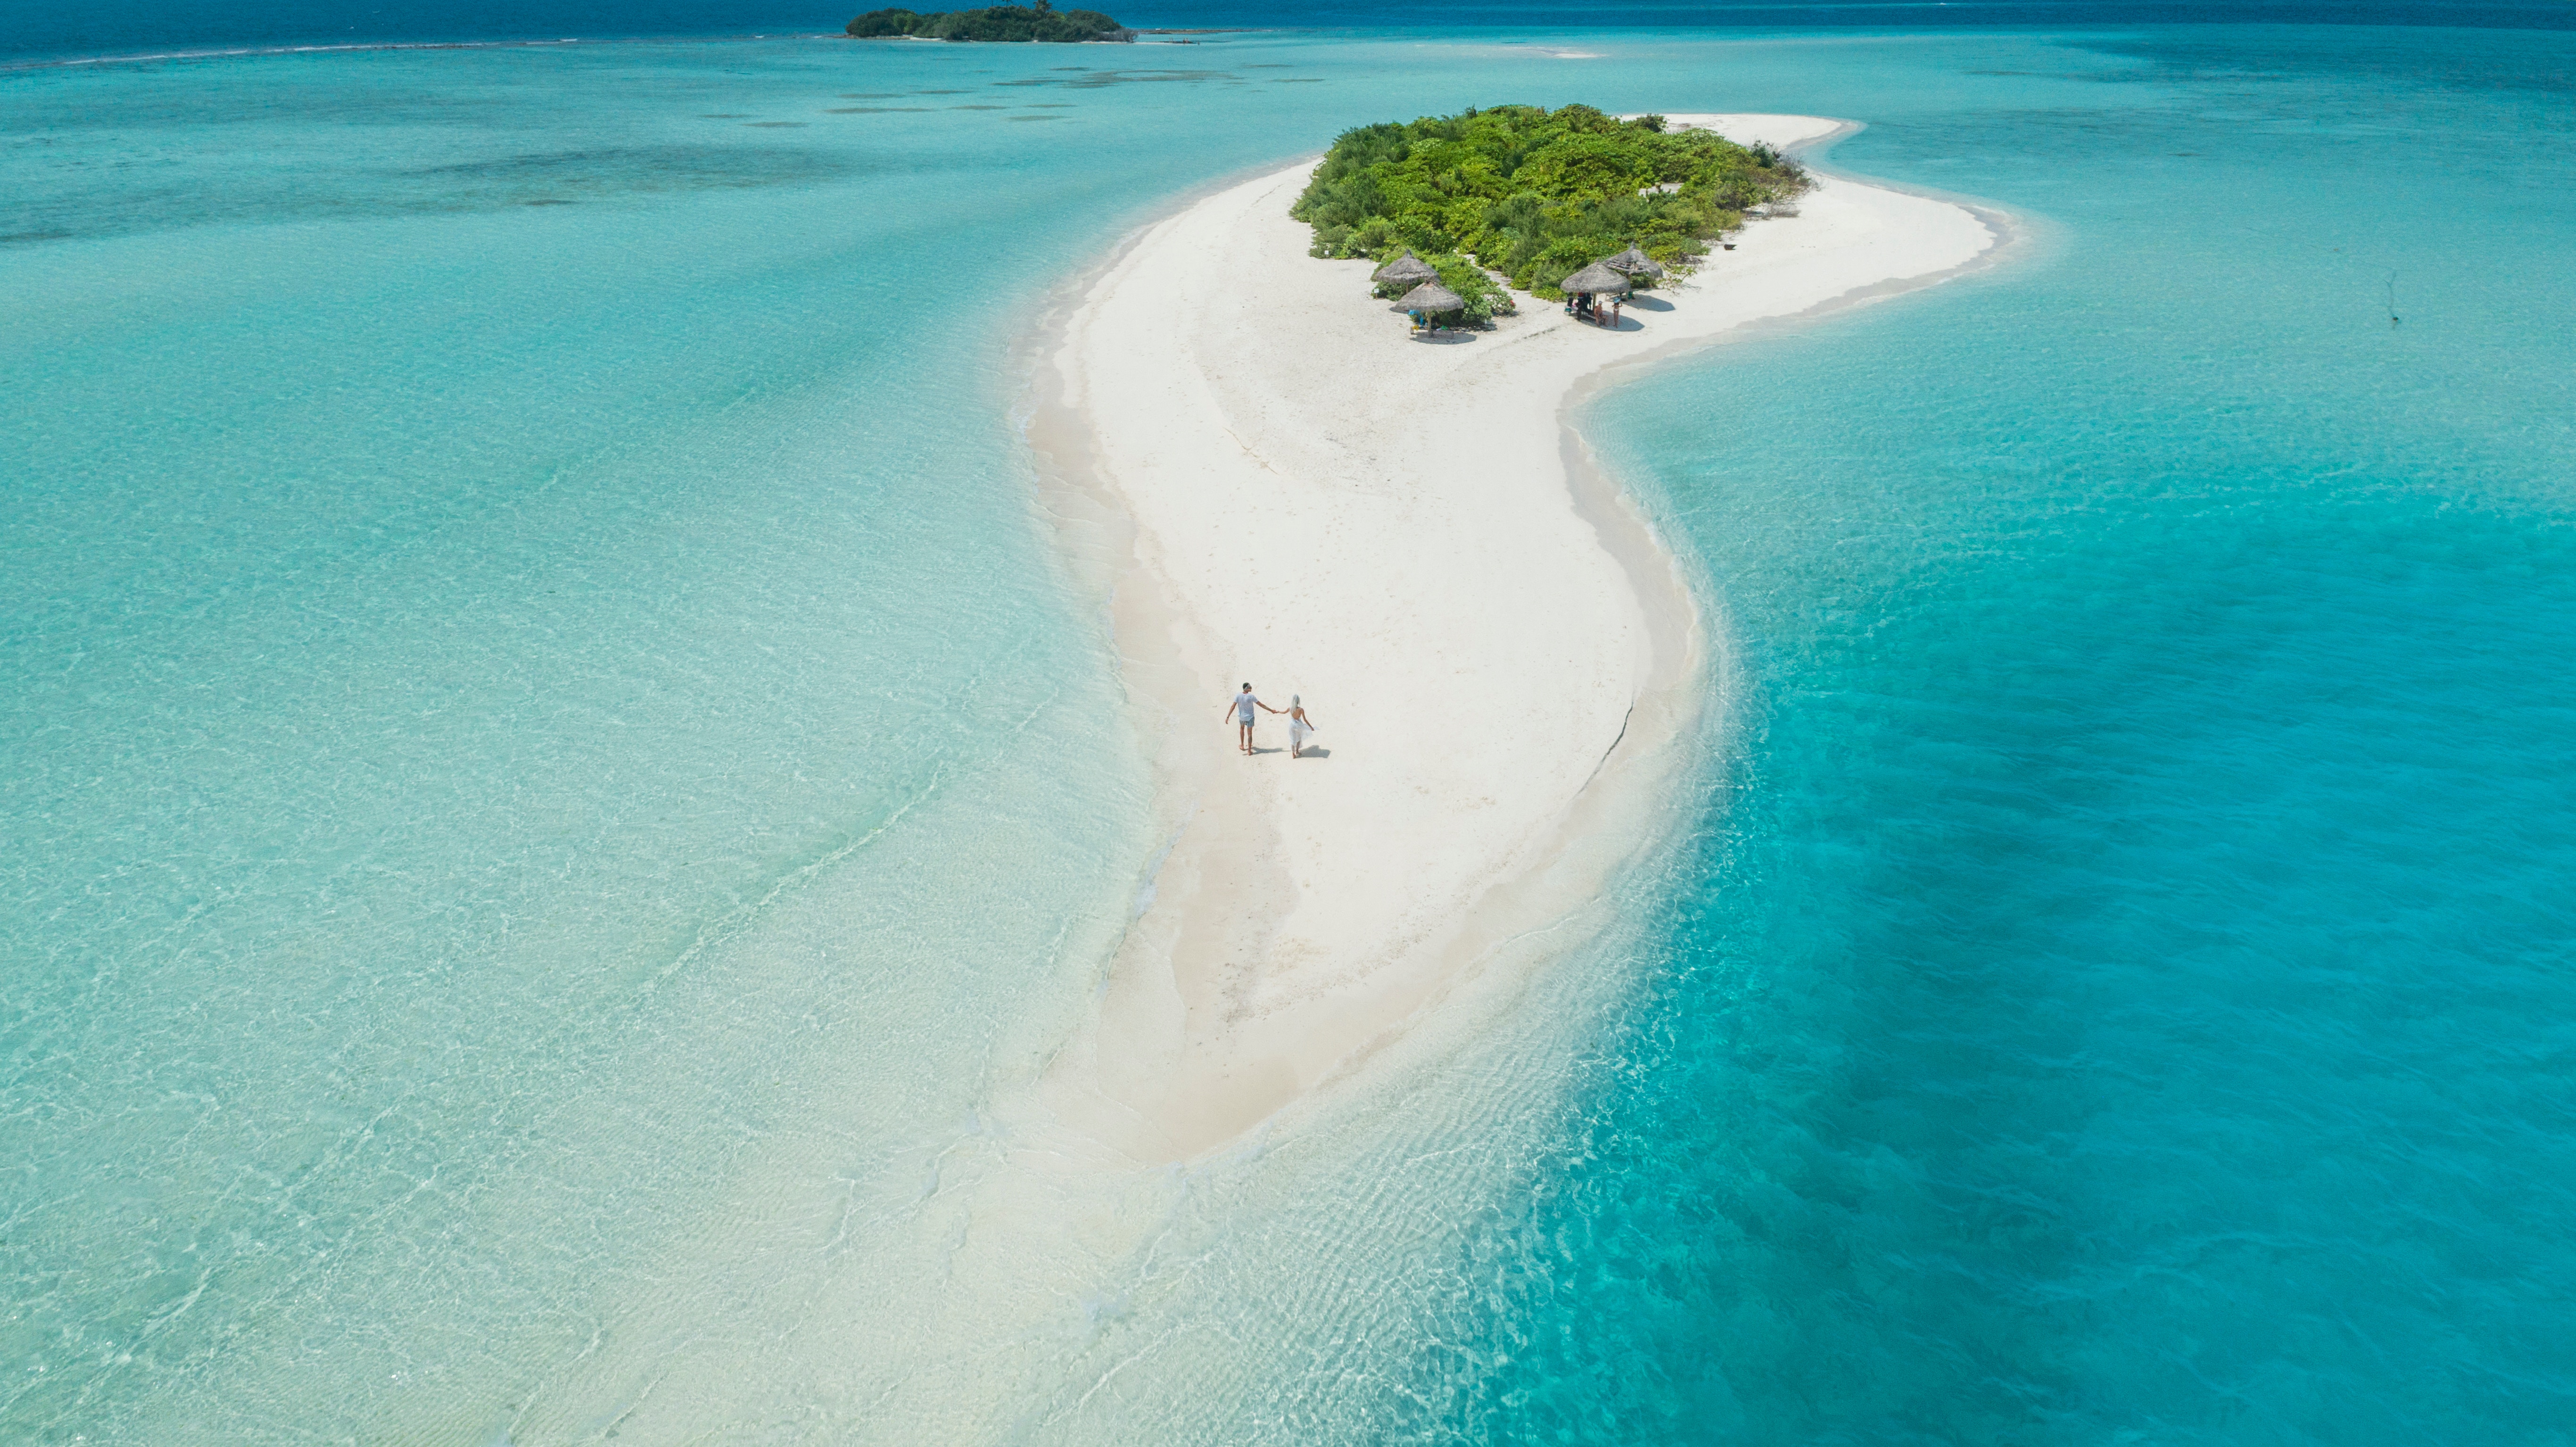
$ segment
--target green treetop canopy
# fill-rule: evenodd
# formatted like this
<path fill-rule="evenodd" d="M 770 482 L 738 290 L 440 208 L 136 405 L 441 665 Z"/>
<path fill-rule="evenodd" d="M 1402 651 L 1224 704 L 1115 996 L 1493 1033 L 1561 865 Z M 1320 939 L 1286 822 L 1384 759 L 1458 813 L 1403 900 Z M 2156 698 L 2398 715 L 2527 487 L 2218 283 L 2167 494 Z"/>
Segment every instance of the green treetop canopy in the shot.
<path fill-rule="evenodd" d="M 1372 283 L 1417 282 L 1436 280 L 1437 273 L 1433 267 L 1415 257 L 1410 248 L 1372 272 Z"/>
<path fill-rule="evenodd" d="M 1396 304 L 1400 309 L 1410 312 L 1440 313 L 1464 309 L 1465 299 L 1435 282 L 1427 282 L 1405 294 Z"/>
<path fill-rule="evenodd" d="M 1630 280 L 1604 263 L 1597 262 L 1570 275 L 1558 284 L 1560 290 L 1568 294 L 1621 294 L 1630 290 Z"/>

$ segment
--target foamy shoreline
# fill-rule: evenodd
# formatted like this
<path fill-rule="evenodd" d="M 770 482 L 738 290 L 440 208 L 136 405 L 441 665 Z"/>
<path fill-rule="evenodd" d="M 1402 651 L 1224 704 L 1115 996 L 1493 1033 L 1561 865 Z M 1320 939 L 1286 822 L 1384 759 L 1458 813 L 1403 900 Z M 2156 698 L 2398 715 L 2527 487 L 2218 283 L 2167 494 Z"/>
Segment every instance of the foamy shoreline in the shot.
<path fill-rule="evenodd" d="M 1662 838 L 1706 688 L 1700 622 L 1681 567 L 1623 493 L 1587 466 L 1563 412 L 1607 368 L 1711 342 L 1741 325 L 1930 283 L 1975 261 L 1999 237 L 1964 207 L 1826 176 L 1796 219 L 1757 224 L 1691 281 L 1636 305 L 1617 334 L 1577 323 L 1540 301 L 1493 333 L 1421 343 L 1366 290 L 1367 263 L 1316 261 L 1288 211 L 1312 161 L 1207 196 L 1132 240 L 1046 338 L 1032 438 L 1063 485 L 1100 504 L 1113 627 L 1127 689 L 1154 744 L 1158 818 L 1170 841 L 1088 1029 L 1049 1069 L 1044 1095 L 1055 1119 L 1132 1160 L 1180 1160 L 1224 1144 L 1423 1028 L 1463 984 L 1507 982 L 1592 935 L 1590 911 L 1612 873 Z M 1320 724 L 1320 756 L 1290 761 L 1279 721 L 1263 714 L 1264 755 L 1239 756 L 1222 705 L 1244 678 L 1278 708 L 1300 693 Z M 1841 122 L 1786 116 L 1673 116 L 1786 148 L 1838 135 Z"/>

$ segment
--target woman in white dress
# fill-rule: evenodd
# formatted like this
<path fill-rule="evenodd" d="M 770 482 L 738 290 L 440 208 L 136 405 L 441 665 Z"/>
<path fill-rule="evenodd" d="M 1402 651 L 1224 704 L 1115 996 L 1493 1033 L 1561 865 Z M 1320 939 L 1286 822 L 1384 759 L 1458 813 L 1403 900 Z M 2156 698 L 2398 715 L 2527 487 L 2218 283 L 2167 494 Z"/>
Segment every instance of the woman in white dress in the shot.
<path fill-rule="evenodd" d="M 1292 695 L 1291 707 L 1288 711 L 1292 759 L 1302 757 L 1302 749 L 1306 741 L 1315 731 L 1315 726 L 1307 715 L 1298 696 Z"/>

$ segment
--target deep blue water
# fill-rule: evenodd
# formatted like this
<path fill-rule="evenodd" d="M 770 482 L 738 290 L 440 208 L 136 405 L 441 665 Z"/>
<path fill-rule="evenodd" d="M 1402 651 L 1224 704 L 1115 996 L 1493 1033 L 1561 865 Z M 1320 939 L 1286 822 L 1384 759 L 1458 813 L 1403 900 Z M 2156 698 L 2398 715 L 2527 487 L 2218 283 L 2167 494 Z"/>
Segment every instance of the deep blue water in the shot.
<path fill-rule="evenodd" d="M 1818 4 L 1632 0 L 1611 7 L 1470 0 L 1389 7 L 1336 0 L 1291 5 L 1272 0 L 1145 0 L 1109 8 L 1120 19 L 1142 26 L 1320 28 L 1380 32 L 1394 26 L 1452 33 L 1478 29 L 1579 30 L 1607 27 L 1922 30 L 1944 28 L 2242 23 L 2570 28 L 2576 12 L 2548 0 L 2256 0 L 2256 4 L 2138 3 L 2134 0 L 1883 0 Z M 837 32 L 853 15 L 876 6 L 859 0 L 838 8 L 805 0 L 550 0 L 503 6 L 488 0 L 427 0 L 414 4 L 367 3 L 363 0 L 266 0 L 258 5 L 210 7 L 153 0 L 118 8 L 61 6 L 38 0 L 0 0 L 0 57 L 108 56 L 211 47 Z"/>
<path fill-rule="evenodd" d="M 1742 654 L 1742 732 L 1700 883 L 1676 912 L 1655 998 L 1597 1062 L 1603 1080 L 1498 1279 L 1478 1359 L 1508 1361 L 1456 1405 L 1479 1441 L 2566 1443 L 2576 1422 L 2576 758 L 2576 202 L 2575 52 L 2559 39 L 2250 31 L 2083 42 L 2075 50 L 2137 61 L 2105 107 L 1908 113 L 1898 98 L 1837 163 L 2007 199 L 2047 217 L 2038 258 L 1959 287 L 1664 375 L 1601 404 L 1621 465 L 1654 479 L 1708 565 Z"/>
<path fill-rule="evenodd" d="M 1726 654 L 1723 766 L 1682 869 L 1635 885 L 1650 945 L 1509 1194 L 1453 1203 L 1433 1175 L 1339 1182 L 1313 1243 L 1247 1215 L 1202 1278 L 1274 1314 L 1137 1302 L 1100 1349 L 1171 1411 L 999 1439 L 1785 1443 L 2567 1443 L 2576 1414 L 2576 901 L 2576 528 L 2576 56 L 2559 9 L 2259 10 L 2274 22 L 2406 18 L 2468 28 L 2146 24 L 2180 9 L 1235 9 L 1122 13 L 1135 20 L 1410 27 L 1224 40 L 1073 82 L 1054 53 L 780 43 L 262 57 L 0 76 L 7 494 L 0 1024 L 0 1437 L 52 1440 L 558 1440 L 510 1424 L 608 1344 L 759 1404 L 741 1420 L 790 1434 L 845 1357 L 807 1282 L 862 1302 L 872 1264 L 798 1233 L 853 1217 L 896 1239 L 997 1058 L 1058 1037 L 1149 853 L 1130 748 L 1068 772 L 1057 716 L 1114 713 L 1105 645 L 1029 529 L 1005 352 L 1027 306 L 1173 191 L 1314 146 L 1344 123 L 1510 97 L 1830 112 L 1869 121 L 1832 164 L 1992 200 L 2024 218 L 2025 250 L 1975 278 L 1675 365 L 1603 398 L 1587 427 L 1698 561 Z M 14 8 L 0 46 L 22 56 L 235 45 L 830 28 L 841 16 L 707 8 Z M 1166 1320 L 1215 1321 L 1267 1396 L 1152 1364 Z M 1467 1217 L 1437 1252 L 1401 1252 L 1406 1206 Z M 987 259 L 974 287 L 923 280 L 958 253 Z M 988 1371 L 1046 1370 L 1040 1333 Z M 1074 1369 L 1030 1401 L 1093 1400 Z"/>

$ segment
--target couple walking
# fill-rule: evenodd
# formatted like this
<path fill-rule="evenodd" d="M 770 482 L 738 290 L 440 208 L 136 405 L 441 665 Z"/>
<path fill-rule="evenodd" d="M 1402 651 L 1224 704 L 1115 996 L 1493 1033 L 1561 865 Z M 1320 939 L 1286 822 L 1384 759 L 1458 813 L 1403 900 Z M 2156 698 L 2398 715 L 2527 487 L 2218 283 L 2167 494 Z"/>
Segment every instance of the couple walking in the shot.
<path fill-rule="evenodd" d="M 1238 726 L 1240 752 L 1251 754 L 1256 752 L 1253 746 L 1253 732 L 1258 710 L 1279 714 L 1284 712 L 1288 716 L 1292 758 L 1302 757 L 1303 747 L 1315 729 L 1296 695 L 1292 695 L 1290 708 L 1285 711 L 1271 707 L 1257 698 L 1250 683 L 1246 681 L 1228 706 Z"/>

